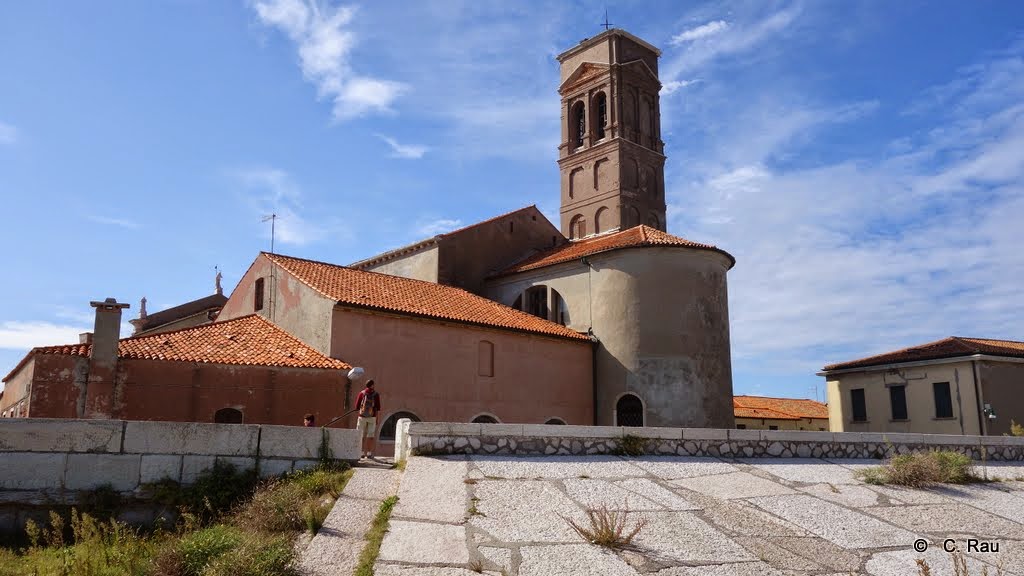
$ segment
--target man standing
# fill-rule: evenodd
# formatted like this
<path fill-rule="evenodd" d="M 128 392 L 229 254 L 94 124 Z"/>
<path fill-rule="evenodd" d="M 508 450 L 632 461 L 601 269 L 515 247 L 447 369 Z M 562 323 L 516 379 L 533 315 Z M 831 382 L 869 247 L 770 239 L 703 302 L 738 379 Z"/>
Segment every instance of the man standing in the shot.
<path fill-rule="evenodd" d="M 375 446 L 376 419 L 381 407 L 380 396 L 374 389 L 374 380 L 370 379 L 363 390 L 358 393 L 356 400 L 356 408 L 358 412 L 357 425 L 362 441 L 361 458 L 368 458 L 372 457 Z"/>

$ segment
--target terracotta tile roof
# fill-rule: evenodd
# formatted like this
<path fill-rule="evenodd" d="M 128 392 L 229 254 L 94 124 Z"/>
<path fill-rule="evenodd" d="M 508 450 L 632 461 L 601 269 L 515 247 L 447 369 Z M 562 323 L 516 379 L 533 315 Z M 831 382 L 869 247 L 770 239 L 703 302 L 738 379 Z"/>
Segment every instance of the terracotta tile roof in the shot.
<path fill-rule="evenodd" d="M 807 399 L 779 398 L 752 396 L 734 396 L 734 416 L 738 418 L 764 418 L 790 420 L 796 420 L 804 418 L 814 418 L 825 419 L 829 418 L 827 404 Z"/>
<path fill-rule="evenodd" d="M 355 269 L 337 265 L 268 253 L 261 253 L 321 294 L 342 304 L 431 318 L 589 341 L 589 337 L 558 324 L 503 305 L 459 288 L 418 280 Z"/>
<path fill-rule="evenodd" d="M 121 339 L 118 348 L 119 358 L 243 365 L 302 368 L 347 369 L 352 367 L 343 361 L 325 356 L 261 316 L 251 315 L 234 319 L 153 335 Z M 35 354 L 54 355 L 89 356 L 92 344 L 73 344 L 34 348 L 4 380 L 10 379 Z"/>
<path fill-rule="evenodd" d="M 727 256 L 734 266 L 736 260 L 728 253 L 714 246 L 695 242 L 678 237 L 645 225 L 641 225 L 622 231 L 599 235 L 574 241 L 534 255 L 494 275 L 501 276 L 525 271 L 570 261 L 598 253 L 625 248 L 651 246 L 676 246 L 715 251 Z"/>
<path fill-rule="evenodd" d="M 968 356 L 979 354 L 1020 358 L 1024 358 L 1024 342 L 960 337 L 955 336 L 925 344 L 847 362 L 826 365 L 822 370 L 827 371 L 867 367 L 880 365 Z"/>
<path fill-rule="evenodd" d="M 453 236 L 468 230 L 491 223 L 498 220 L 532 209 L 536 210 L 536 205 L 534 204 L 513 210 L 509 212 L 495 216 L 485 220 L 474 223 L 452 231 L 440 234 L 437 236 L 444 237 Z"/>

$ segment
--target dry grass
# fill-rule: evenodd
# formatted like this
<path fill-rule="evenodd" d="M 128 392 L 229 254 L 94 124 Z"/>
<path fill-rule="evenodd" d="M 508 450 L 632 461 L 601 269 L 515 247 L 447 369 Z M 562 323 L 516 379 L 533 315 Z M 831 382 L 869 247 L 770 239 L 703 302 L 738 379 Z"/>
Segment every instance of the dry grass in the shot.
<path fill-rule="evenodd" d="M 373 567 L 377 559 L 383 538 L 387 532 L 391 513 L 398 500 L 397 496 L 391 496 L 383 501 L 373 522 L 370 529 L 365 536 L 367 543 L 360 554 L 359 563 L 355 572 L 355 576 L 373 576 L 374 572 Z"/>
<path fill-rule="evenodd" d="M 570 519 L 562 517 L 582 538 L 593 544 L 612 549 L 619 549 L 629 547 L 633 540 L 646 525 L 646 520 L 638 520 L 627 533 L 627 521 L 628 511 L 612 511 L 603 506 L 599 509 L 590 509 L 586 511 L 589 523 L 589 527 L 582 526 Z"/>
<path fill-rule="evenodd" d="M 882 466 L 864 469 L 858 472 L 857 476 L 868 484 L 891 484 L 912 487 L 921 487 L 929 485 L 943 483 L 961 484 L 980 480 L 972 474 L 972 462 L 966 455 L 951 451 L 930 451 L 930 452 L 899 455 L 892 458 Z"/>

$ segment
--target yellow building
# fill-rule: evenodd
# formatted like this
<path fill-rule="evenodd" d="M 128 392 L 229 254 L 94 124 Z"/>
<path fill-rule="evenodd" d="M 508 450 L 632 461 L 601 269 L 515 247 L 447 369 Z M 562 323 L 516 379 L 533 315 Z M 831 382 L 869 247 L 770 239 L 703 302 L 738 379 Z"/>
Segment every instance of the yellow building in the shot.
<path fill-rule="evenodd" d="M 827 385 L 830 429 L 837 432 L 895 432 L 984 435 L 1009 434 L 1011 420 L 1021 423 L 1024 418 L 1024 343 L 1014 341 L 951 337 L 934 342 L 857 360 L 825 366 L 818 375 L 826 377 Z"/>
<path fill-rule="evenodd" d="M 813 400 L 805 399 L 779 398 L 752 396 L 735 396 L 733 400 L 736 429 L 829 431 L 829 414 L 827 405 Z"/>

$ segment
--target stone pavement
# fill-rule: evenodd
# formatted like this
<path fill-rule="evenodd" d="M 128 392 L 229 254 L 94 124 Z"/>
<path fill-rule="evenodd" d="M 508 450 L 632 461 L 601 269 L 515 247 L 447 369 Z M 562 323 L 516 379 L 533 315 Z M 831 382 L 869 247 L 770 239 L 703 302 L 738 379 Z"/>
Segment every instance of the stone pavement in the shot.
<path fill-rule="evenodd" d="M 722 459 L 706 457 L 656 457 L 570 456 L 528 457 L 478 456 L 410 457 L 399 490 L 399 498 L 374 571 L 379 576 L 470 576 L 481 573 L 496 576 L 633 576 L 644 573 L 661 576 L 734 575 L 917 575 L 916 558 L 927 559 L 933 576 L 953 575 L 951 556 L 941 548 L 948 538 L 966 552 L 969 538 L 999 545 L 999 552 L 967 551 L 969 574 L 987 573 L 1024 576 L 1024 480 L 1024 465 L 988 465 L 986 474 L 1005 479 L 1000 482 L 917 490 L 866 485 L 854 477 L 855 470 L 878 462 L 861 460 L 781 459 Z M 647 523 L 630 549 L 614 553 L 587 543 L 568 526 L 566 518 L 586 525 L 585 509 L 600 507 L 628 512 L 629 526 L 642 518 Z M 917 539 L 927 540 L 929 547 L 923 554 L 913 550 Z"/>
<path fill-rule="evenodd" d="M 381 501 L 397 492 L 400 472 L 391 469 L 390 461 L 366 461 L 356 467 L 351 478 L 326 519 L 322 528 L 300 554 L 299 571 L 308 576 L 323 576 L 352 575 L 357 565 L 359 556 L 365 544 L 364 537 L 378 511 Z"/>

